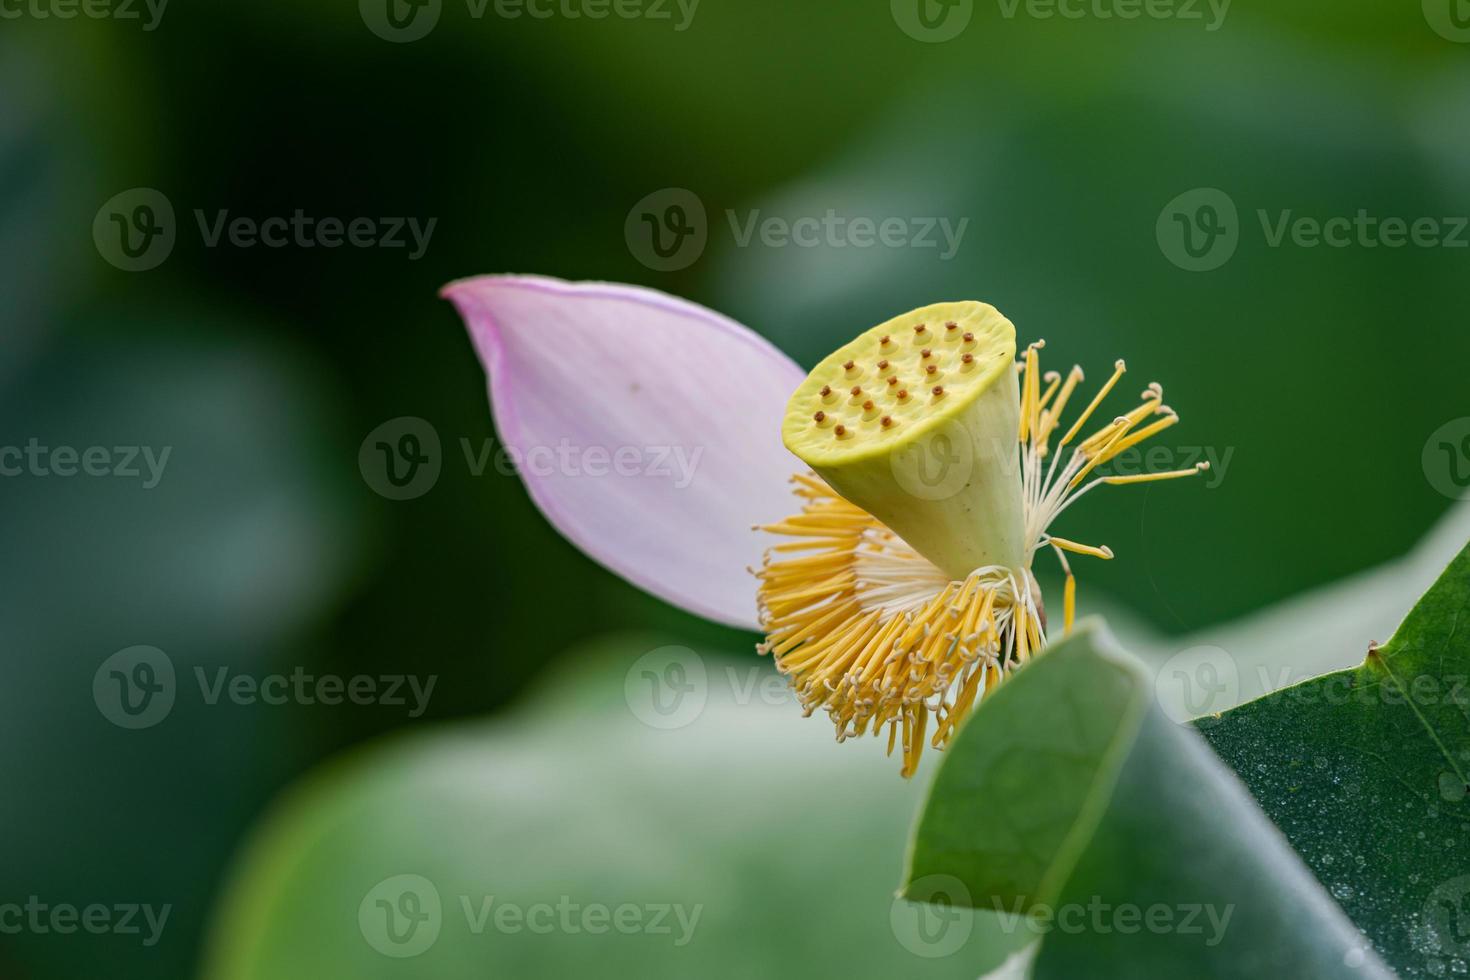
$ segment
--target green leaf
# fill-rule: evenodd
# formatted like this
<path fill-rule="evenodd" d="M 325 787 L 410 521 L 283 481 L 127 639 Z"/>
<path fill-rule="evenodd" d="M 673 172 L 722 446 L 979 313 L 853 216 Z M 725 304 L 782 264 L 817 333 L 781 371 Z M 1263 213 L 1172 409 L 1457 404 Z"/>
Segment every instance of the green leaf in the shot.
<path fill-rule="evenodd" d="M 316 773 L 274 812 L 244 855 L 216 917 L 208 980 L 313 980 L 320 978 L 447 980 L 501 976 L 688 978 L 810 977 L 815 964 L 830 964 L 849 977 L 973 980 L 1026 939 L 985 914 L 957 912 L 936 923 L 917 921 L 930 912 L 893 896 L 901 842 L 916 802 L 915 786 L 899 778 L 879 743 L 835 746 L 825 719 L 805 719 L 768 662 L 719 658 L 676 647 L 700 710 L 682 726 L 659 730 L 636 717 L 627 692 L 641 684 L 650 643 L 626 638 L 567 655 L 562 670 L 571 675 L 506 717 L 383 742 Z M 399 898 L 417 880 L 423 909 L 436 908 L 437 933 L 420 948 L 392 945 L 378 901 Z M 583 909 L 672 906 L 659 929 L 595 933 L 581 922 Z M 521 910 L 575 906 L 569 928 L 559 912 L 545 933 L 494 918 L 502 907 Z M 953 942 L 934 945 L 922 930 L 932 924 Z"/>
<path fill-rule="evenodd" d="M 1114 647 L 1094 625 L 1055 646 L 995 692 L 950 747 L 915 834 L 904 892 L 908 897 L 1027 915 L 1023 928 L 1044 939 L 1030 975 L 1037 977 L 1116 976 L 1306 977 L 1389 976 L 1361 938 L 1233 777 L 1192 730 L 1171 723 L 1155 702 L 1149 673 L 1138 660 Z"/>
<path fill-rule="evenodd" d="M 1241 775 L 1264 808 L 1375 946 L 1405 978 L 1463 974 L 1470 959 L 1470 807 L 1466 778 L 1470 770 L 1470 547 L 1464 548 L 1385 644 L 1371 648 L 1361 666 L 1318 677 L 1235 708 L 1202 726 L 1214 747 Z"/>

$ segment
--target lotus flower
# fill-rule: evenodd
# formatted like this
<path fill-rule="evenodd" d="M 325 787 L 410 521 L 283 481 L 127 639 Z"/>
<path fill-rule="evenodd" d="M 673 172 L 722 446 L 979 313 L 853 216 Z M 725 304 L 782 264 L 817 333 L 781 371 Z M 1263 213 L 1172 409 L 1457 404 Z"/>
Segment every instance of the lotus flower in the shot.
<path fill-rule="evenodd" d="M 1156 383 L 1143 390 L 1140 404 L 1083 436 L 1083 430 L 1126 371 L 1123 361 L 1065 429 L 1063 419 L 1084 379 L 1080 368 L 1042 374 L 1038 340 L 1018 359 L 1014 325 L 990 305 L 970 301 L 927 305 L 867 330 L 807 373 L 762 337 L 716 312 L 654 290 L 610 283 L 575 283 L 537 276 L 484 276 L 456 281 L 442 291 L 461 313 L 489 376 L 490 395 L 501 440 L 523 456 L 554 445 L 597 456 L 604 465 L 529 468 L 520 473 L 535 504 L 559 531 L 596 561 L 655 596 L 711 620 L 764 633 L 759 647 L 788 676 L 808 715 L 822 707 L 835 722 L 838 740 L 886 732 L 889 752 L 902 747 L 902 776 L 913 775 L 925 744 L 942 749 L 980 698 L 1046 646 L 1046 610 L 1031 566 L 1038 549 L 1053 551 L 1064 570 L 1063 630 L 1071 630 L 1076 585 L 1067 553 L 1111 559 L 1112 551 L 1050 534 L 1052 521 L 1095 486 L 1185 477 L 1208 467 L 1125 476 L 1093 474 L 1106 462 L 1178 421 Z M 666 463 L 674 455 L 697 464 L 680 476 Z"/>

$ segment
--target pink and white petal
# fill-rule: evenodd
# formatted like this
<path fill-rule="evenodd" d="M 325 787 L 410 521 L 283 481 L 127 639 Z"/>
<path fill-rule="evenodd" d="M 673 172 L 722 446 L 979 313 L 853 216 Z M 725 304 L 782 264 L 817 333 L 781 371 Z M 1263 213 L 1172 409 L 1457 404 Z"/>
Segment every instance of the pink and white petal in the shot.
<path fill-rule="evenodd" d="M 778 520 L 793 510 L 789 476 L 804 468 L 781 444 L 780 429 L 786 402 L 806 372 L 766 340 L 719 313 L 654 290 L 611 283 L 569 282 L 540 276 L 483 276 L 453 282 L 442 291 L 464 317 L 487 372 L 496 425 L 503 442 L 520 454 L 520 473 L 536 505 L 561 533 L 598 562 L 647 591 L 698 615 L 730 625 L 756 628 L 755 581 L 746 568 L 758 564 L 768 541 L 750 525 Z"/>

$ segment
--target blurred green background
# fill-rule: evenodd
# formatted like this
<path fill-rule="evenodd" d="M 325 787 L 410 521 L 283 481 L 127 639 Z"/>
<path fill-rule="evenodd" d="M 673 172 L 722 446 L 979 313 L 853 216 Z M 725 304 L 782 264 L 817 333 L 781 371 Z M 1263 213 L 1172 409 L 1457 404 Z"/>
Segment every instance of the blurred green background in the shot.
<path fill-rule="evenodd" d="M 484 746 L 533 683 L 605 659 L 606 636 L 653 635 L 758 666 L 749 636 L 700 623 L 618 581 L 561 540 L 537 514 L 514 475 L 471 472 L 460 446 L 495 438 L 480 365 L 438 286 L 464 274 L 517 271 L 642 283 L 711 305 L 760 331 L 807 365 L 858 330 L 926 301 L 977 297 L 997 304 L 1058 368 L 1077 360 L 1095 380 L 1126 356 L 1129 388 L 1157 378 L 1184 419 L 1166 441 L 1181 457 L 1205 448 L 1227 462 L 1210 481 L 1095 495 L 1067 515 L 1060 532 L 1112 545 L 1119 560 L 1085 569 L 1083 607 L 1102 596 L 1169 636 L 1207 628 L 1405 553 L 1451 503 L 1423 462 L 1431 432 L 1466 414 L 1470 260 L 1470 50 L 1445 5 L 1243 0 L 1188 16 L 1061 16 L 996 0 L 924 8 L 955 36 L 927 42 L 912 4 L 711 0 L 595 20 L 571 0 L 543 19 L 443 0 L 432 30 L 404 42 L 371 3 L 172 4 L 62 19 L 48 0 L 27 1 L 0 19 L 0 445 L 173 447 L 162 480 L 22 474 L 0 478 L 0 648 L 10 668 L 1 689 L 0 902 L 172 904 L 163 939 L 0 932 L 0 977 L 190 977 L 200 968 L 207 929 L 245 835 L 293 778 L 370 737 L 490 715 Z M 210 705 L 182 696 L 164 724 L 134 732 L 110 724 L 92 699 L 93 674 L 112 653 L 140 644 L 165 650 L 179 672 L 436 675 L 439 680 L 422 718 L 390 705 Z M 313 217 L 435 220 L 421 258 L 406 248 L 209 245 L 193 214 L 289 218 L 298 208 Z M 817 218 L 967 220 L 957 248 L 772 245 L 737 233 L 753 218 Z M 427 419 L 443 444 L 439 481 L 415 500 L 386 500 L 359 473 L 358 450 L 372 429 L 402 415 Z M 175 210 L 176 244 L 156 268 L 125 272 L 92 233 L 105 202 L 136 187 L 158 190 Z M 702 204 L 707 245 L 678 269 L 658 271 L 624 224 L 635 204 L 670 187 L 690 190 Z M 1206 272 L 1182 268 L 1168 205 L 1195 188 L 1218 188 L 1234 207 L 1234 252 Z M 1353 217 L 1435 219 L 1439 245 L 1271 243 L 1279 219 Z M 729 764 L 778 768 L 764 813 L 802 805 L 802 777 L 859 748 L 757 756 L 735 745 Z M 871 834 L 873 882 L 895 882 L 913 787 L 889 786 Z M 634 750 L 601 760 L 602 776 L 656 795 L 653 764 Z M 744 867 L 741 842 L 718 835 L 680 852 L 722 868 Z M 610 684 L 652 641 L 621 641 Z M 809 973 L 801 944 L 765 969 Z M 525 750 L 560 765 L 550 732 Z"/>

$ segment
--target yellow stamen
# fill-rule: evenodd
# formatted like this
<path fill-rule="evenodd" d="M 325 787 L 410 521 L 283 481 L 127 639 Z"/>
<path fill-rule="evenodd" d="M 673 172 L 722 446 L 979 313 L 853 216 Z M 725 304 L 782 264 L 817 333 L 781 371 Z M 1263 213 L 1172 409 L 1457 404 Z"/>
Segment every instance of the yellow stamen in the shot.
<path fill-rule="evenodd" d="M 1069 552 L 1105 559 L 1113 559 L 1114 553 L 1106 546 L 1098 547 L 1082 544 L 1052 535 L 1048 539 L 1049 543 Z"/>
<path fill-rule="evenodd" d="M 1209 462 L 1202 462 L 1191 468 L 1174 471 L 1123 476 L 1112 476 L 1102 478 L 1102 482 L 1112 485 L 1121 485 L 1173 479 L 1191 476 L 1209 469 Z"/>
<path fill-rule="evenodd" d="M 1115 362 L 1115 369 L 1113 374 L 1094 397 L 1092 401 L 1075 422 L 1058 444 L 1059 448 L 1068 444 L 1077 434 L 1126 371 L 1126 366 L 1124 360 L 1120 359 Z"/>
<path fill-rule="evenodd" d="M 1064 635 L 1069 635 L 1072 631 L 1075 618 L 1076 594 L 1076 584 L 1074 574 L 1068 573 L 1066 577 L 1064 589 Z"/>

